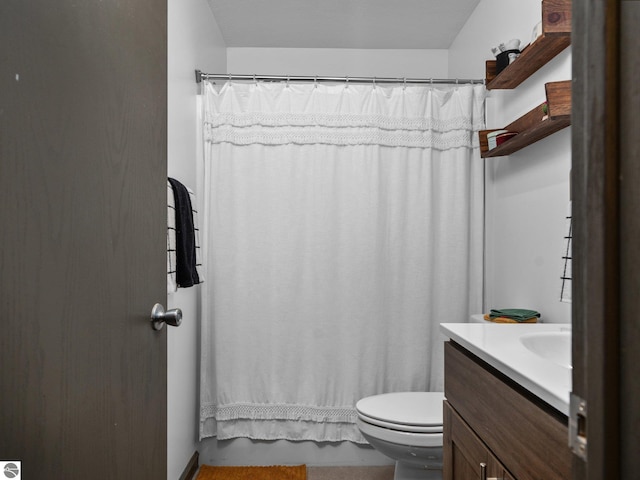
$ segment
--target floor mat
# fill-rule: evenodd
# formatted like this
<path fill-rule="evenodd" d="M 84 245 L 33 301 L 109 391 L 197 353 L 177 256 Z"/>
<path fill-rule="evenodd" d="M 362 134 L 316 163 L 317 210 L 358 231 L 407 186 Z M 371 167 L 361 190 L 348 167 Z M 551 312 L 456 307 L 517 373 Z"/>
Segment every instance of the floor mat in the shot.
<path fill-rule="evenodd" d="M 212 466 L 202 465 L 195 480 L 306 480 L 306 465 L 290 466 Z"/>

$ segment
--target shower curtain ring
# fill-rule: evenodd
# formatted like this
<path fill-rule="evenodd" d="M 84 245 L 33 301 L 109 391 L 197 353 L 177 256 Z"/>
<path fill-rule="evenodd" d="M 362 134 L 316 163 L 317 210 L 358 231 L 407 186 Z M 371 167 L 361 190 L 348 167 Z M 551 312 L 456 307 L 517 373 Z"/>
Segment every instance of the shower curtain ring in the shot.
<path fill-rule="evenodd" d="M 373 89 L 376 89 L 376 77 L 373 77 Z"/>
<path fill-rule="evenodd" d="M 256 74 L 253 74 L 253 80 L 256 86 L 257 86 L 257 83 Z"/>
<path fill-rule="evenodd" d="M 403 80 L 403 90 L 406 90 L 406 77 L 404 77 Z"/>
<path fill-rule="evenodd" d="M 349 78 L 347 75 L 345 78 L 346 84 L 345 89 L 348 89 L 349 85 Z"/>
<path fill-rule="evenodd" d="M 319 77 L 315 76 L 314 79 L 314 88 L 317 88 L 318 84 L 317 83 L 317 78 Z"/>

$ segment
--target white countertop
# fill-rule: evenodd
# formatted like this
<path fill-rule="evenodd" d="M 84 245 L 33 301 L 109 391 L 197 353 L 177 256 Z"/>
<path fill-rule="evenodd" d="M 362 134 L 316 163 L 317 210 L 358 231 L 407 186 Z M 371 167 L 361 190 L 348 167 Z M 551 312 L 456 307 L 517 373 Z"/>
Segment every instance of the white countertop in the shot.
<path fill-rule="evenodd" d="M 572 385 L 572 375 L 571 368 L 563 367 L 528 350 L 519 340 L 521 335 L 533 333 L 571 331 L 571 324 L 505 324 L 441 323 L 442 333 L 480 358 L 565 415 L 569 416 L 569 395 Z"/>

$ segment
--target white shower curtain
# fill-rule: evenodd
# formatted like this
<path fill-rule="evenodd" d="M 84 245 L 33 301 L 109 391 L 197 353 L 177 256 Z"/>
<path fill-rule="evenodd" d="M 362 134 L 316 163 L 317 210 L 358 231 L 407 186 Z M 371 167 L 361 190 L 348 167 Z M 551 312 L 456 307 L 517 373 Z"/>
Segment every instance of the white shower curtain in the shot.
<path fill-rule="evenodd" d="M 364 442 L 356 426 L 354 405 L 361 397 L 391 391 L 441 391 L 443 387 L 443 346 L 438 323 L 463 320 L 482 310 L 483 166 L 478 151 L 476 131 L 483 128 L 484 86 L 461 86 L 448 88 L 264 83 L 227 83 L 221 87 L 204 83 L 205 162 L 204 242 L 207 284 L 203 291 L 201 344 L 201 438 L 217 434 L 219 439 L 238 438 Z"/>

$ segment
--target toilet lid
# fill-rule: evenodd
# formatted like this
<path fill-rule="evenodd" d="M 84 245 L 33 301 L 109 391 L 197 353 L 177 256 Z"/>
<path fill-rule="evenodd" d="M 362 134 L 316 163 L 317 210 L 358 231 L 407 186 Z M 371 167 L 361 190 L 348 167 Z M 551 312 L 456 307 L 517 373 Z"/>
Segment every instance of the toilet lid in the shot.
<path fill-rule="evenodd" d="M 357 402 L 356 407 L 357 412 L 364 421 L 388 428 L 393 428 L 406 431 L 442 432 L 444 394 L 440 392 L 396 392 L 367 397 Z"/>

